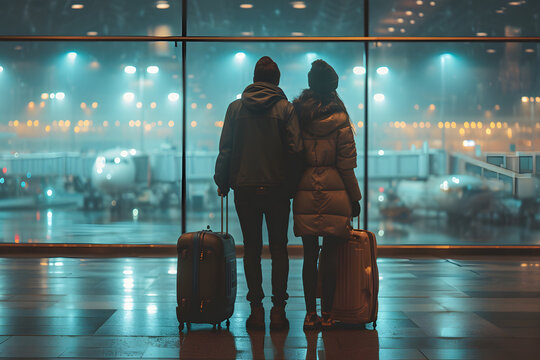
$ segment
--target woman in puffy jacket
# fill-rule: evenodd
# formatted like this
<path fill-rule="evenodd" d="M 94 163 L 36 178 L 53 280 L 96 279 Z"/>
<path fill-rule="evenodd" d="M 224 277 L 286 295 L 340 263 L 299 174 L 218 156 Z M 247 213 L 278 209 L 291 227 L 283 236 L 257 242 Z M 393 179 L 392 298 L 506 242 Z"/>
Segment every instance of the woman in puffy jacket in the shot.
<path fill-rule="evenodd" d="M 339 245 L 351 236 L 350 216 L 359 216 L 361 193 L 353 170 L 356 166 L 356 150 L 352 125 L 345 107 L 336 92 L 338 84 L 338 76 L 334 69 L 323 60 L 315 60 L 308 75 L 309 89 L 305 89 L 293 103 L 299 118 L 304 141 L 305 169 L 301 178 L 293 204 L 294 222 L 294 232 L 296 236 L 301 236 L 304 250 L 303 281 L 306 308 L 307 312 L 304 323 L 304 330 L 314 329 L 322 325 L 323 329 L 329 328 L 334 324 L 330 314 L 332 307 L 336 283 L 337 261 L 337 250 Z M 316 312 L 317 262 L 319 254 L 319 236 L 323 236 L 320 267 L 320 273 L 322 277 L 322 294 L 321 298 L 322 320 Z"/>

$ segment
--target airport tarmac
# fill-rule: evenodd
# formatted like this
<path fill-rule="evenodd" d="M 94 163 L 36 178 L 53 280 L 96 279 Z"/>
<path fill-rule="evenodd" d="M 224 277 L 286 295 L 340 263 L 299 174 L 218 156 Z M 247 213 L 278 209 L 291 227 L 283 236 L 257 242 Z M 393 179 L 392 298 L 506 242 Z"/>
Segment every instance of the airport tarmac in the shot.
<path fill-rule="evenodd" d="M 110 210 L 96 211 L 83 211 L 76 208 L 65 207 L 35 211 L 28 210 L 8 211 L 0 211 L 0 243 L 91 243 L 102 244 L 106 243 L 127 244 L 175 244 L 181 232 L 181 211 L 173 208 L 163 210 L 151 209 L 137 209 L 124 214 L 114 214 Z M 449 224 L 445 218 L 415 216 L 405 222 L 380 219 L 371 220 L 368 229 L 376 233 L 379 245 L 436 245 L 440 244 L 461 245 L 540 245 L 540 228 L 528 226 L 491 224 L 476 222 L 468 224 Z M 220 214 L 206 212 L 202 213 L 190 212 L 187 219 L 188 231 L 206 229 L 208 224 L 215 231 L 220 231 Z M 231 206 L 229 231 L 239 244 L 243 240 L 235 211 Z M 294 236 L 292 229 L 292 215 L 289 230 L 289 244 L 301 244 L 301 239 Z M 264 240 L 267 244 L 266 234 Z"/>

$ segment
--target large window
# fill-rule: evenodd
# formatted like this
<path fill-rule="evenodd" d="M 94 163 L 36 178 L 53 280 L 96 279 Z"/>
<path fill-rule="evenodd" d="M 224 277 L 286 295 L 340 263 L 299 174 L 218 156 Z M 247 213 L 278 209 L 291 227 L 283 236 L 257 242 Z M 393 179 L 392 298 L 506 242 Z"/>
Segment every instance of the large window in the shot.
<path fill-rule="evenodd" d="M 421 1 L 391 0 L 360 2 L 347 0 L 285 1 L 252 1 L 182 0 L 92 2 L 56 0 L 46 1 L 20 0 L 0 4 L 0 242 L 174 244 L 181 232 L 210 228 L 219 231 L 219 198 L 212 178 L 225 111 L 252 80 L 254 64 L 260 56 L 269 55 L 280 65 L 281 86 L 291 102 L 307 85 L 307 73 L 313 60 L 322 58 L 334 66 L 340 77 L 338 91 L 355 125 L 358 165 L 356 172 L 365 200 L 361 209 L 369 221 L 361 225 L 375 232 L 382 245 L 421 244 L 515 245 L 540 243 L 540 46 L 537 38 L 512 41 L 513 36 L 539 36 L 540 3 L 534 1 L 450 0 Z M 234 194 L 230 200 L 230 231 L 239 244 L 242 238 L 234 207 Z M 343 41 L 342 36 L 392 36 L 393 42 L 383 39 Z M 183 25 L 187 36 L 212 36 L 211 41 L 182 37 Z M 289 244 L 301 244 L 293 234 L 290 216 Z M 456 36 L 469 36 L 484 40 L 447 39 Z M 264 37 L 293 37 L 289 42 Z M 304 39 L 313 36 L 334 37 L 323 40 Z M 75 42 L 62 36 L 80 36 Z M 427 41 L 414 37 L 441 37 Z"/>

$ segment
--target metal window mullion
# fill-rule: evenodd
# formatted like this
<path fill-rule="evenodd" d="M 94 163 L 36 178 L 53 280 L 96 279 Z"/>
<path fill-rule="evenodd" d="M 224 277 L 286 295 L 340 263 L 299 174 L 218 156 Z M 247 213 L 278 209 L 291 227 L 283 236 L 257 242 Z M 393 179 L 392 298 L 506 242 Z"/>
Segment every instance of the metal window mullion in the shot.
<path fill-rule="evenodd" d="M 369 104 L 369 46 L 370 42 L 364 40 L 364 61 L 365 73 L 364 96 L 364 164 L 363 162 L 364 170 L 363 205 L 363 228 L 368 231 L 368 199 L 369 195 L 368 188 L 368 163 L 369 159 L 368 152 L 369 147 L 368 140 L 369 118 L 368 114 Z M 364 36 L 368 37 L 369 31 L 369 0 L 364 0 Z"/>
<path fill-rule="evenodd" d="M 182 54 L 181 58 L 182 64 L 182 115 L 181 123 L 182 135 L 181 139 L 182 143 L 182 160 L 181 171 L 182 175 L 181 182 L 181 233 L 187 233 L 187 222 L 186 203 L 187 189 L 186 168 L 187 168 L 186 164 L 187 160 L 186 155 L 186 134 L 187 124 L 186 114 L 187 96 L 186 92 L 187 88 L 186 79 L 186 63 L 187 51 L 186 53 L 187 43 L 185 39 L 187 36 L 187 0 L 182 0 L 182 44 Z"/>

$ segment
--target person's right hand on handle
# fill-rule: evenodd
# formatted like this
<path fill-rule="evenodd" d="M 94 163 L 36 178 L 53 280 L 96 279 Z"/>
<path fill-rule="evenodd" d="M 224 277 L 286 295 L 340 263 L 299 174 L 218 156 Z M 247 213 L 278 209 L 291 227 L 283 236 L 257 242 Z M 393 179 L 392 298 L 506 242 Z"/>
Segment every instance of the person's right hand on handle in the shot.
<path fill-rule="evenodd" d="M 351 203 L 352 211 L 352 217 L 358 217 L 360 214 L 361 209 L 360 202 L 358 201 Z"/>
<path fill-rule="evenodd" d="M 227 196 L 228 194 L 228 190 L 229 192 L 228 188 L 226 191 L 222 191 L 218 186 L 217 192 L 218 196 Z"/>

